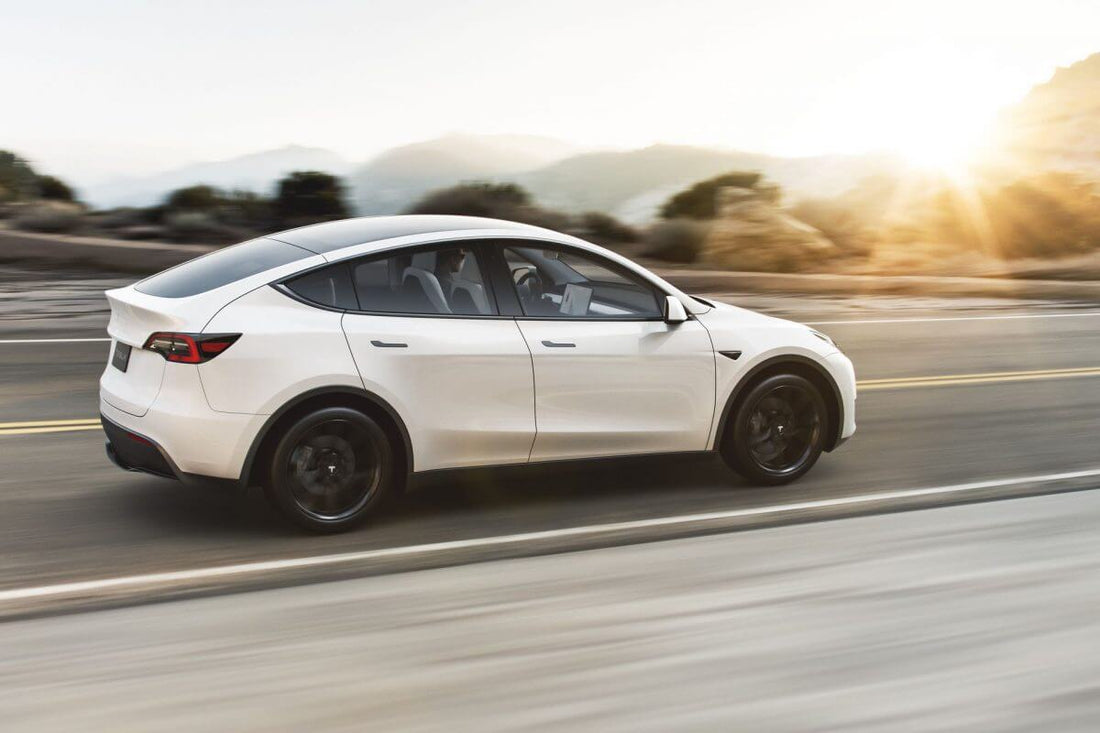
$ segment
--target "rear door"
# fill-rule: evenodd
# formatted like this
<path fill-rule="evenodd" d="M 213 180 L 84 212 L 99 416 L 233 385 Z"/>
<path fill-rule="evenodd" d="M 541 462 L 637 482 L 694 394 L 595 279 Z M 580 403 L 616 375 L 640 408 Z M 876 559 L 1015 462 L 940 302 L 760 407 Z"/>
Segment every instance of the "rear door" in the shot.
<path fill-rule="evenodd" d="M 365 387 L 388 401 L 405 420 L 414 449 L 414 471 L 466 466 L 527 462 L 535 432 L 533 383 L 530 353 L 514 319 L 499 316 L 490 285 L 482 275 L 480 247 L 467 242 L 411 249 L 365 258 L 350 264 L 360 309 L 343 315 L 343 327 Z"/>
<path fill-rule="evenodd" d="M 532 354 L 535 377 L 537 431 L 531 461 L 618 455 L 705 450 L 714 410 L 715 380 L 714 354 L 708 332 L 696 319 L 672 325 L 663 320 L 659 294 L 650 284 L 612 262 L 582 251 L 526 243 L 501 249 L 524 314 L 518 321 Z"/>

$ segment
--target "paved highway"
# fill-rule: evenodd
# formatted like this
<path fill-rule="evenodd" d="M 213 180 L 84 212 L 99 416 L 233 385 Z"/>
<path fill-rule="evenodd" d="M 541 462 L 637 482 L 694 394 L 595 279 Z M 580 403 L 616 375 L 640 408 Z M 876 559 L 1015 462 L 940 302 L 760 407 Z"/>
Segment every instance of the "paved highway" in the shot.
<path fill-rule="evenodd" d="M 6 730 L 325 730 L 878 731 L 1094 731 L 1100 728 L 1100 623 L 1096 611 L 1100 598 L 1100 493 L 1083 492 L 602 549 L 0 624 L 0 717 Z"/>
<path fill-rule="evenodd" d="M 761 303 L 768 309 L 820 324 L 851 354 L 864 387 L 859 402 L 859 433 L 847 446 L 823 459 L 809 476 L 791 487 L 768 490 L 746 488 L 717 461 L 692 459 L 635 461 L 608 465 L 477 472 L 422 482 L 384 516 L 357 533 L 336 537 L 304 537 L 280 522 L 257 496 L 240 498 L 190 491 L 174 482 L 118 471 L 104 459 L 100 430 L 57 421 L 91 420 L 96 417 L 96 381 L 106 359 L 107 344 L 94 341 L 23 342 L 36 337 L 59 337 L 39 321 L 14 319 L 17 342 L 0 343 L 0 443 L 4 470 L 0 476 L 0 590 L 208 566 L 432 543 L 849 496 L 1100 468 L 1095 439 L 1100 427 L 1100 313 L 1093 309 L 1017 304 L 949 309 L 942 303 L 884 307 L 885 300 L 857 306 L 832 301 L 785 299 Z M 87 317 L 101 319 L 62 336 L 76 339 L 102 337 L 102 314 Z"/>
<path fill-rule="evenodd" d="M 716 460 L 680 459 L 475 472 L 423 481 L 384 515 L 356 533 L 334 537 L 302 536 L 278 520 L 260 499 L 188 491 L 176 483 L 119 471 L 105 461 L 100 430 L 78 422 L 96 417 L 95 384 L 108 352 L 101 338 L 104 315 L 93 296 L 74 314 L 7 313 L 0 344 L 0 577 L 0 718 L 31 728 L 72 727 L 74 710 L 90 728 L 161 719 L 178 729 L 208 712 L 225 728 L 247 719 L 263 730 L 285 721 L 352 727 L 358 714 L 404 727 L 430 728 L 454 715 L 501 727 L 575 725 L 712 728 L 738 722 L 749 728 L 859 727 L 1009 727 L 1007 713 L 981 695 L 1015 691 L 1037 669 L 1042 684 L 1013 699 L 1027 723 L 1065 723 L 1065 711 L 1096 714 L 1094 698 L 1074 674 L 1094 674 L 1084 642 L 1095 635 L 1091 580 L 1100 478 L 1100 310 L 1045 303 L 725 297 L 816 324 L 838 340 L 855 362 L 862 385 L 857 436 L 794 486 L 767 490 L 746 488 Z M 812 524 L 816 520 L 987 499 L 1003 501 Z M 305 581 L 376 575 L 426 567 L 438 569 L 319 586 Z M 338 674 L 367 674 L 385 693 L 356 696 L 367 688 Z M 1084 651 L 1058 672 L 1054 656 L 1073 647 Z M 639 715 L 638 700 L 662 704 L 662 716 Z M 250 664 L 272 669 L 234 689 Z M 90 612 L 96 608 L 152 600 L 172 603 Z M 308 709 L 312 690 L 332 714 Z M 274 587 L 280 590 L 222 596 L 223 591 Z M 1053 491 L 1078 493 L 1008 499 Z"/>

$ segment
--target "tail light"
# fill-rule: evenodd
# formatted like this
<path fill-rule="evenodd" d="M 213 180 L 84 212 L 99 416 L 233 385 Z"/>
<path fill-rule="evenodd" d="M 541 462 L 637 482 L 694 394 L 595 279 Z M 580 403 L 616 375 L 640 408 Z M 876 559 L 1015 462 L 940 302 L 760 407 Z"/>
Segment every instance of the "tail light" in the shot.
<path fill-rule="evenodd" d="M 211 360 L 235 343 L 241 334 L 197 334 L 158 332 L 152 334 L 145 343 L 143 348 L 160 354 L 168 361 L 182 363 L 197 364 Z"/>

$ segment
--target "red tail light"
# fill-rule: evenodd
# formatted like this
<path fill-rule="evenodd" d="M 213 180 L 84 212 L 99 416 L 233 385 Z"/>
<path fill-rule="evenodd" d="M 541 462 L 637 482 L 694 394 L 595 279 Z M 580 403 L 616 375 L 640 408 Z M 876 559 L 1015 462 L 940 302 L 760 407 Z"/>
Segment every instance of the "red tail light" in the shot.
<path fill-rule="evenodd" d="M 235 343 L 241 334 L 197 334 L 158 332 L 151 335 L 142 348 L 161 354 L 167 360 L 173 362 L 197 364 L 211 360 Z"/>

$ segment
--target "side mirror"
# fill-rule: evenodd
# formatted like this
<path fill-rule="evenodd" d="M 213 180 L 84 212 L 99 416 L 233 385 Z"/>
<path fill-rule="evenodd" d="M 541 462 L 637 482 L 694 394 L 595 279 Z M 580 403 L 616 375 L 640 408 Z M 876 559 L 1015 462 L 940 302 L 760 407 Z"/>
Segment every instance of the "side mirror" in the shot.
<path fill-rule="evenodd" d="M 688 315 L 683 305 L 677 297 L 671 295 L 667 295 L 664 303 L 663 314 L 666 323 L 675 324 L 684 322 L 688 319 Z"/>

